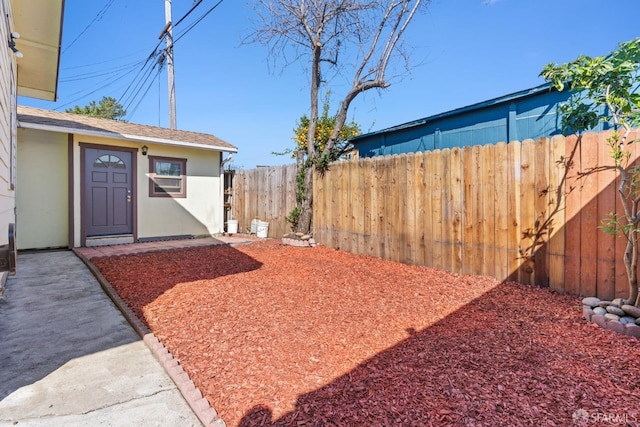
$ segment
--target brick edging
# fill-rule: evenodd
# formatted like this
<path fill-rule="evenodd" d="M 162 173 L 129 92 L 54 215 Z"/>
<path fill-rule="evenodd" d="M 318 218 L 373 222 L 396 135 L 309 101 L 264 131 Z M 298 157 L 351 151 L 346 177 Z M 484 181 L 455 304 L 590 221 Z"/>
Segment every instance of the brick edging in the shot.
<path fill-rule="evenodd" d="M 205 427 L 226 427 L 226 423 L 218 416 L 217 412 L 203 395 L 171 353 L 136 315 L 120 297 L 112 286 L 89 259 L 77 250 L 72 248 L 72 252 L 84 263 L 97 280 L 104 291 L 129 323 L 164 369 L 176 386 L 191 409 Z"/>

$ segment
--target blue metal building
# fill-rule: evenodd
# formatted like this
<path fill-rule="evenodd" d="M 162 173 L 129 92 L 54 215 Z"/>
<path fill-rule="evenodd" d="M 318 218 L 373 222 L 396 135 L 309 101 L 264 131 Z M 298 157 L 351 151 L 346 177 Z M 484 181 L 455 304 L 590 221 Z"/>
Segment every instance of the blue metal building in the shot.
<path fill-rule="evenodd" d="M 553 136 L 562 133 L 561 122 L 557 107 L 571 96 L 570 92 L 560 92 L 551 88 L 548 83 L 540 86 L 410 122 L 356 137 L 351 140 L 360 157 L 367 157 L 425 151 L 448 148 L 496 143 Z"/>

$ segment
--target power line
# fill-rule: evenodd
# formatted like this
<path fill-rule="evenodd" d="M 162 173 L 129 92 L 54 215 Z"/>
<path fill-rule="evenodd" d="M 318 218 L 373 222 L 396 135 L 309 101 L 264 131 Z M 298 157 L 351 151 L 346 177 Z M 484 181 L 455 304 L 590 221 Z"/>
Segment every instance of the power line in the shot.
<path fill-rule="evenodd" d="M 158 50 L 160 45 L 168 34 L 166 30 L 161 36 L 160 40 L 147 60 L 148 62 L 151 57 L 156 57 L 156 64 L 160 66 L 156 75 L 149 85 L 144 88 L 156 65 L 144 71 L 147 63 L 145 63 L 136 77 L 125 91 L 121 99 L 120 103 L 125 105 L 124 109 L 128 110 L 131 105 L 140 97 L 133 111 L 138 107 L 148 92 L 152 83 L 162 70 L 162 68 L 169 55 L 167 48 Z M 190 25 L 173 41 L 172 46 L 179 39 L 183 37 L 189 32 L 207 16 L 221 4 L 223 0 L 220 0 Z M 172 26 L 174 28 L 183 22 L 203 1 L 199 0 Z M 136 80 L 141 71 L 145 74 L 137 82 Z M 129 92 L 130 87 L 134 88 Z"/>
<path fill-rule="evenodd" d="M 116 83 L 135 72 L 135 74 L 126 87 L 117 101 L 122 105 L 124 110 L 132 109 L 127 115 L 133 114 L 145 98 L 154 82 L 162 72 L 167 56 L 167 49 L 159 49 L 167 34 L 165 32 L 146 59 L 118 66 L 110 70 L 90 71 L 73 75 L 61 80 L 61 83 L 83 80 L 96 79 L 102 77 L 106 77 L 103 85 L 88 92 L 84 91 L 79 91 L 72 95 L 81 94 L 81 96 L 67 103 L 56 108 L 56 110 L 63 108 Z M 108 0 L 105 5 L 85 28 L 65 49 L 69 49 L 91 27 L 102 18 L 116 0 Z M 173 42 L 174 44 L 192 30 L 224 1 L 219 0 L 211 7 L 181 32 Z M 197 0 L 193 5 L 173 26 L 174 28 L 185 23 L 185 21 L 204 1 Z M 124 58 L 123 57 L 92 63 L 68 68 L 73 69 L 98 65 Z"/>
<path fill-rule="evenodd" d="M 162 68 L 163 59 L 159 57 L 153 64 L 152 66 L 148 68 L 145 74 L 141 80 L 135 85 L 134 89 L 127 98 L 125 98 L 121 104 L 123 104 L 126 111 L 129 108 L 136 99 L 136 98 L 147 82 L 149 78 L 153 72 L 157 67 Z M 148 87 L 144 93 L 145 95 L 148 91 Z"/>
<path fill-rule="evenodd" d="M 178 20 L 173 26 L 174 28 L 180 24 L 182 22 L 202 3 L 202 0 L 196 0 L 195 4 L 191 7 L 189 11 Z"/>
<path fill-rule="evenodd" d="M 159 77 L 161 70 L 161 66 L 156 73 L 155 77 L 153 78 L 140 98 L 138 102 L 133 108 L 130 114 L 127 114 L 131 116 L 137 111 L 137 109 L 146 96 L 152 86 L 154 81 Z"/>
<path fill-rule="evenodd" d="M 107 80 L 103 85 L 93 89 L 88 92 L 84 89 L 80 90 L 68 96 L 73 97 L 79 95 L 74 99 L 53 109 L 58 111 L 65 107 L 75 103 L 107 87 L 120 80 L 127 75 L 133 72 L 136 69 L 132 69 L 124 73 L 114 75 L 112 79 Z"/>
<path fill-rule="evenodd" d="M 138 54 L 144 51 L 148 51 L 148 47 L 134 51 L 129 54 L 97 62 L 84 64 L 80 65 L 65 67 L 61 67 L 60 70 L 63 71 L 77 69 L 82 68 L 86 68 L 94 66 L 101 65 L 111 62 L 117 61 L 121 59 L 128 58 L 134 56 L 139 56 Z"/>
<path fill-rule="evenodd" d="M 75 42 L 79 40 L 84 33 L 96 22 L 102 19 L 108 10 L 116 0 L 108 0 L 107 4 L 101 9 L 93 19 L 76 37 L 73 41 L 69 43 L 61 53 L 66 52 Z"/>
<path fill-rule="evenodd" d="M 174 44 L 188 33 L 207 16 L 221 4 L 224 0 L 220 0 L 206 12 L 186 29 L 175 38 L 173 42 Z"/>
<path fill-rule="evenodd" d="M 123 65 L 104 71 L 105 70 L 89 72 L 81 74 L 73 75 L 67 77 L 59 80 L 60 83 L 64 83 L 74 81 L 87 80 L 96 78 L 107 75 L 111 75 L 115 72 L 130 68 L 136 68 L 145 61 L 137 61 Z"/>

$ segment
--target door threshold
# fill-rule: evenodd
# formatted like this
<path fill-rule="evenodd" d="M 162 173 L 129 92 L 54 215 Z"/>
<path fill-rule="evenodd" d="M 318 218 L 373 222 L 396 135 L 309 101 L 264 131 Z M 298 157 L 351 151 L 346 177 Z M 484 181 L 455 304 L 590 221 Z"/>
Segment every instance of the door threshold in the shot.
<path fill-rule="evenodd" d="M 116 235 L 112 236 L 107 236 L 87 237 L 85 245 L 87 247 L 106 246 L 115 245 L 129 244 L 134 243 L 133 235 Z"/>

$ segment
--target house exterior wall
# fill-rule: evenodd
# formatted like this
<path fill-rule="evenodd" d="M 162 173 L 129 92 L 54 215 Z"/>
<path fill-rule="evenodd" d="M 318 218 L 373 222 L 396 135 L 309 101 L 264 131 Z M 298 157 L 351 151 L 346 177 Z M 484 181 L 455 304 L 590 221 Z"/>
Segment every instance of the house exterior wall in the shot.
<path fill-rule="evenodd" d="M 457 147 L 492 144 L 511 141 L 549 137 L 562 133 L 561 118 L 558 113 L 558 106 L 569 98 L 572 93 L 537 88 L 533 94 L 512 97 L 508 96 L 502 101 L 498 99 L 437 115 L 358 137 L 352 140 L 361 157 L 367 157 L 427 151 Z M 607 126 L 600 125 L 595 131 L 605 130 Z"/>
<path fill-rule="evenodd" d="M 186 198 L 156 197 L 149 197 L 149 162 L 146 156 L 142 158 L 138 164 L 139 168 L 138 175 L 138 239 L 155 238 L 165 236 L 209 236 L 223 232 L 223 209 L 222 182 L 220 164 L 220 152 L 190 149 L 147 144 L 149 148 L 149 155 L 187 159 L 187 193 Z"/>
<path fill-rule="evenodd" d="M 10 30 L 5 23 L 13 24 L 11 1 L 7 0 L 0 0 L 2 16 L 0 22 L 0 37 L 4 44 L 0 52 L 0 246 L 8 243 L 8 223 L 15 223 L 15 204 L 14 181 L 15 177 L 16 135 L 16 78 L 17 74 L 16 57 L 6 45 Z"/>
<path fill-rule="evenodd" d="M 74 135 L 73 152 L 73 188 L 74 246 L 81 246 L 81 170 L 80 166 L 81 154 L 80 143 L 132 148 L 138 149 L 135 158 L 137 165 L 137 207 L 137 238 L 141 240 L 165 237 L 215 235 L 223 232 L 223 207 L 222 182 L 220 164 L 221 152 L 140 142 L 135 142 L 104 138 Z M 149 155 L 187 159 L 187 198 L 149 197 L 149 159 L 140 152 L 143 145 L 149 146 Z"/>
<path fill-rule="evenodd" d="M 69 243 L 68 175 L 68 143 L 66 134 L 27 129 L 18 129 L 18 161 L 16 185 L 17 231 L 17 249 L 34 249 L 67 247 Z"/>

